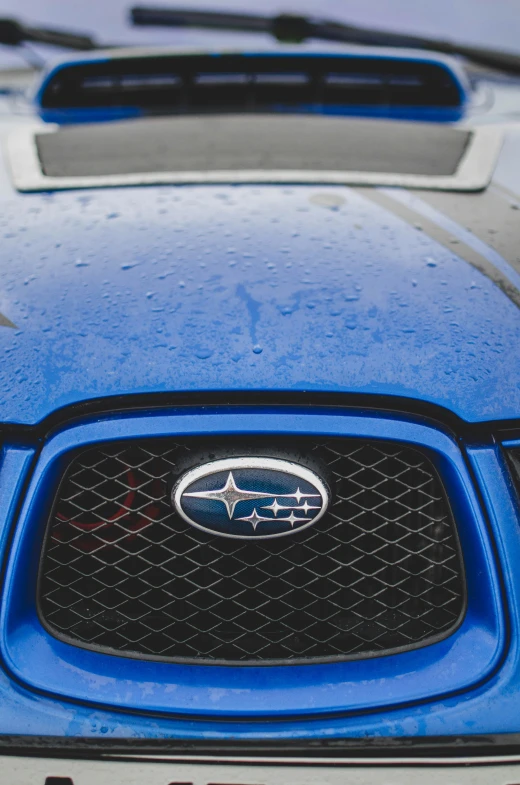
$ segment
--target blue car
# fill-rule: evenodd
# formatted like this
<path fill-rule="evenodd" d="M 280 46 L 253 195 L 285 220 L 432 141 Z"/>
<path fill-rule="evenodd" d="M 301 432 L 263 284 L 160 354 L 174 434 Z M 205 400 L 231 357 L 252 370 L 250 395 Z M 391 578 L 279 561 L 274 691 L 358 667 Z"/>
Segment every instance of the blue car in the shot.
<path fill-rule="evenodd" d="M 214 2 L 209 6 L 121 8 L 120 26 L 91 37 L 59 20 L 38 23 L 13 16 L 0 20 L 0 143 L 0 551 L 2 570 L 0 629 L 0 783 L 8 785 L 158 785 L 358 783 L 514 785 L 520 778 L 520 52 L 446 35 L 400 33 L 395 18 L 356 25 L 335 1 L 307 15 L 237 4 L 227 12 Z M 520 40 L 520 10 L 509 7 L 506 27 L 513 42 Z"/>

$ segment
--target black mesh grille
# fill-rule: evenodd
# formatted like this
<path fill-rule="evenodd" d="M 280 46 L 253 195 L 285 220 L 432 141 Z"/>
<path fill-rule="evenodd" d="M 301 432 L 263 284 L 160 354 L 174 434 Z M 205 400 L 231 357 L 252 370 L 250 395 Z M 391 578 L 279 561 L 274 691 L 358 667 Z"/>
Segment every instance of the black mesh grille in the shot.
<path fill-rule="evenodd" d="M 40 614 L 52 632 L 91 647 L 165 658 L 198 658 L 235 661 L 359 656 L 421 644 L 451 631 L 464 611 L 462 566 L 451 514 L 439 479 L 429 459 L 422 452 L 397 444 L 337 439 L 298 445 L 328 469 L 332 488 L 331 506 L 323 518 L 311 528 L 283 539 L 247 541 L 222 538 L 198 530 L 176 516 L 169 501 L 170 483 L 193 453 L 194 442 L 176 443 L 163 440 L 106 446 L 83 452 L 71 462 L 60 488 L 50 524 L 40 578 Z"/>

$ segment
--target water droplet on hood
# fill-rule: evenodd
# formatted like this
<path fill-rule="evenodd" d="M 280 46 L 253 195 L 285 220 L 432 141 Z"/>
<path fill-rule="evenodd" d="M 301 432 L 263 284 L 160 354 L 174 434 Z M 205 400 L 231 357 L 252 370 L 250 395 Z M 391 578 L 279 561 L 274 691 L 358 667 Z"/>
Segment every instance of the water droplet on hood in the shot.
<path fill-rule="evenodd" d="M 197 358 L 202 359 L 206 359 L 210 358 L 213 354 L 213 350 L 208 347 L 197 347 L 195 350 L 195 354 Z"/>

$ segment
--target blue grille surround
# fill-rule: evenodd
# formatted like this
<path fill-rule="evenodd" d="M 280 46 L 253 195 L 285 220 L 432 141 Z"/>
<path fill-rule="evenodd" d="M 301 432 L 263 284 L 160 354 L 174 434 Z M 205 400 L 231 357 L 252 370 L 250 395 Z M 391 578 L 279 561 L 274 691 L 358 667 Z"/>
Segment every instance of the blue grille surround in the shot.
<path fill-rule="evenodd" d="M 251 409 L 180 410 L 167 414 L 131 414 L 88 422 L 65 429 L 51 438 L 44 447 L 28 489 L 14 538 L 6 577 L 0 633 L 3 657 L 9 669 L 20 681 L 32 688 L 69 699 L 129 709 L 213 718 L 313 716 L 381 708 L 431 699 L 474 687 L 493 673 L 504 651 L 506 636 L 498 578 L 486 527 L 467 464 L 454 438 L 436 428 L 396 416 L 356 414 L 339 410 Z M 48 516 L 59 480 L 73 450 L 110 441 L 165 436 L 215 436 L 255 434 L 342 436 L 396 441 L 426 449 L 444 483 L 453 511 L 464 556 L 468 594 L 466 616 L 452 636 L 422 649 L 365 660 L 305 665 L 258 667 L 205 666 L 140 661 L 84 650 L 53 638 L 42 626 L 36 610 L 36 580 Z"/>

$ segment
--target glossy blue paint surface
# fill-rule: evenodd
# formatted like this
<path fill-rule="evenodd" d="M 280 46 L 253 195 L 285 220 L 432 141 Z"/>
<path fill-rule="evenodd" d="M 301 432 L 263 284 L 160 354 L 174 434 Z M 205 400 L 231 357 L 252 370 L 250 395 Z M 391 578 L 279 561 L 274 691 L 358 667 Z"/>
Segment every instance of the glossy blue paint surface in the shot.
<path fill-rule="evenodd" d="M 4 553 L 8 540 L 11 523 L 21 499 L 25 483 L 29 475 L 31 464 L 35 457 L 35 450 L 29 447 L 14 446 L 13 445 L 0 447 L 0 553 Z"/>
<path fill-rule="evenodd" d="M 415 51 L 374 48 L 345 46 L 341 48 L 340 56 L 347 60 L 351 58 L 363 58 L 372 61 L 383 57 L 411 63 L 440 65 L 446 72 L 447 77 L 454 82 L 458 90 L 460 102 L 458 107 L 415 107 L 411 106 L 375 107 L 364 105 L 355 106 L 349 105 L 334 107 L 330 113 L 359 116 L 380 117 L 437 122 L 453 122 L 461 119 L 470 100 L 471 87 L 464 71 L 455 59 L 440 55 L 425 54 L 419 50 Z M 74 68 L 86 63 L 104 63 L 112 59 L 104 55 L 100 56 L 94 53 L 86 53 L 81 59 L 76 56 L 61 59 L 45 71 L 35 91 L 34 102 L 37 113 L 45 122 L 62 124 L 118 120 L 147 114 L 138 107 L 106 107 L 83 109 L 73 107 L 69 110 L 45 108 L 42 104 L 42 99 L 49 84 L 56 75 L 70 67 Z M 327 56 L 327 52 L 284 51 L 284 47 L 280 46 L 276 51 L 254 51 L 238 52 L 244 57 L 261 57 L 284 56 L 289 60 L 293 57 L 305 54 L 311 58 L 322 58 Z M 324 114 L 323 107 L 315 104 L 301 107 L 301 112 Z M 282 107 L 272 106 L 273 111 L 283 111 Z M 169 53 L 182 55 L 173 48 Z M 332 49 L 338 57 L 337 46 Z M 215 51 L 214 56 L 218 59 L 219 53 Z M 327 49 L 326 43 L 323 49 Z"/>
<path fill-rule="evenodd" d="M 0 733 L 35 734 L 102 737 L 193 738 L 205 739 L 214 738 L 323 738 L 346 737 L 505 733 L 518 731 L 519 723 L 518 707 L 520 698 L 520 659 L 519 654 L 520 580 L 516 566 L 520 558 L 520 533 L 518 513 L 498 450 L 490 448 L 471 448 L 467 452 L 484 498 L 490 527 L 502 565 L 503 581 L 508 600 L 510 636 L 509 645 L 500 669 L 482 685 L 466 693 L 430 701 L 421 705 L 409 705 L 401 709 L 391 708 L 376 713 L 311 719 L 269 720 L 265 722 L 208 721 L 138 715 L 130 712 L 116 712 L 72 702 L 63 702 L 29 691 L 0 672 Z"/>
<path fill-rule="evenodd" d="M 3 595 L 0 642 L 5 664 L 18 680 L 36 689 L 77 700 L 122 708 L 206 717 L 262 717 L 307 716 L 371 709 L 412 702 L 469 689 L 488 677 L 498 665 L 505 648 L 505 629 L 500 600 L 500 589 L 486 527 L 462 457 L 455 442 L 445 434 L 426 426 L 393 418 L 345 415 L 338 411 L 315 415 L 296 410 L 224 412 L 209 410 L 203 414 L 184 413 L 99 420 L 60 432 L 44 447 L 25 500 L 11 550 Z M 124 439 L 183 434 L 225 434 L 262 433 L 340 435 L 397 440 L 428 448 L 444 480 L 458 527 L 466 565 L 468 593 L 467 611 L 459 628 L 445 640 L 415 650 L 369 659 L 311 665 L 228 667 L 166 663 L 112 656 L 82 649 L 54 639 L 42 627 L 35 608 L 36 580 L 43 536 L 56 485 L 68 453 L 79 446 L 114 439 Z"/>
<path fill-rule="evenodd" d="M 520 384 L 511 369 L 520 364 L 520 315 L 518 309 L 496 285 L 469 264 L 410 224 L 345 187 L 185 187 L 134 188 L 17 196 L 2 203 L 3 236 L 0 251 L 0 310 L 18 329 L 0 327 L 0 421 L 32 424 L 60 408 L 83 400 L 121 394 L 211 390 L 322 391 L 410 397 L 444 406 L 470 422 L 515 417 L 520 413 Z"/>

